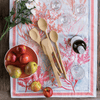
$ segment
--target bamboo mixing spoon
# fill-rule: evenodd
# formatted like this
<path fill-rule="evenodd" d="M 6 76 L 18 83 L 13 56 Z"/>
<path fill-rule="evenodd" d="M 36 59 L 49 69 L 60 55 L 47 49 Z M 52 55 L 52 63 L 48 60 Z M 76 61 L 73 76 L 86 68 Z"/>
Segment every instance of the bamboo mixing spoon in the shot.
<path fill-rule="evenodd" d="M 62 62 L 60 52 L 58 48 L 57 42 L 58 40 L 58 35 L 55 31 L 51 31 L 50 34 L 50 39 L 55 43 L 59 56 L 59 57 L 62 67 L 64 74 L 65 78 L 67 79 L 65 68 Z"/>

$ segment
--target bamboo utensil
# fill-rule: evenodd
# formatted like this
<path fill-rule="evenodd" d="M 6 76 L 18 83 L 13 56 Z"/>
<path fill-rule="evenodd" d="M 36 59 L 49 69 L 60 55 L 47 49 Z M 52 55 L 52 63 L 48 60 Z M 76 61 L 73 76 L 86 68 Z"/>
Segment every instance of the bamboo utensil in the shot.
<path fill-rule="evenodd" d="M 51 34 L 50 37 L 52 41 L 56 43 L 56 45 L 59 56 L 61 64 L 60 66 L 60 64 L 54 49 L 49 38 L 47 33 L 46 32 L 47 28 L 47 24 L 45 20 L 41 18 L 38 20 L 38 26 L 41 30 L 45 32 L 47 38 L 42 40 L 42 42 L 38 31 L 36 28 L 31 29 L 29 33 L 30 37 L 36 42 L 40 45 L 41 45 L 42 48 L 44 52 L 48 57 L 50 61 L 53 71 L 57 81 L 59 88 L 61 85 L 61 81 L 60 83 L 59 75 L 62 75 L 60 74 L 64 72 L 65 78 L 67 78 L 66 75 L 66 73 L 63 65 L 61 59 L 59 50 L 56 41 L 57 43 L 58 37 L 58 36 L 56 32 L 55 31 L 51 31 L 50 34 Z M 54 62 L 52 55 L 52 53 L 53 53 L 56 59 L 59 69 L 59 70 L 57 68 Z M 62 64 L 62 68 L 61 67 Z M 63 68 L 63 70 L 61 69 Z M 58 71 L 60 70 L 60 72 Z"/>
<path fill-rule="evenodd" d="M 61 63 L 64 74 L 64 75 L 67 80 L 65 68 L 62 62 L 60 52 L 58 48 L 57 42 L 58 40 L 58 35 L 55 31 L 51 31 L 50 34 L 50 39 L 55 43 L 57 50 L 57 51 L 59 55 L 60 63 Z"/>

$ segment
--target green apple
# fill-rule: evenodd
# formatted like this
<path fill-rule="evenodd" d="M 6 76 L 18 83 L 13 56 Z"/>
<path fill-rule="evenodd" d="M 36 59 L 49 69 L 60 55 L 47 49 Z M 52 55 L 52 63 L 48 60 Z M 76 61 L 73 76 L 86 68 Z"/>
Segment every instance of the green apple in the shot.
<path fill-rule="evenodd" d="M 29 62 L 25 67 L 25 74 L 30 75 L 35 73 L 36 72 L 38 67 L 36 63 L 34 62 Z"/>

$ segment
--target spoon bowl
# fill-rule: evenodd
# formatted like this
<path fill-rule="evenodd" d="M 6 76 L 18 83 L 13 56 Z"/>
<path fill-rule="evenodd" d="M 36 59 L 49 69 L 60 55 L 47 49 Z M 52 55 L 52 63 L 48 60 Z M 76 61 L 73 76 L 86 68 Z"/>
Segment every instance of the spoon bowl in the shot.
<path fill-rule="evenodd" d="M 29 34 L 32 39 L 35 40 L 38 38 L 37 33 L 33 30 L 31 30 L 31 32 Z"/>
<path fill-rule="evenodd" d="M 47 28 L 47 22 L 42 18 L 41 17 L 38 21 L 38 27 L 43 31 L 44 31 L 48 39 L 48 36 L 46 32 Z"/>
<path fill-rule="evenodd" d="M 46 31 L 47 27 L 47 23 L 44 19 L 40 18 L 38 21 L 38 25 L 39 27 L 42 31 Z"/>
<path fill-rule="evenodd" d="M 53 42 L 57 42 L 58 40 L 58 35 L 55 31 L 51 31 L 50 34 L 50 38 Z"/>
<path fill-rule="evenodd" d="M 31 39 L 38 43 L 40 46 L 40 41 L 41 41 L 39 33 L 37 29 L 35 28 L 31 29 L 29 32 L 29 36 L 30 34 Z"/>

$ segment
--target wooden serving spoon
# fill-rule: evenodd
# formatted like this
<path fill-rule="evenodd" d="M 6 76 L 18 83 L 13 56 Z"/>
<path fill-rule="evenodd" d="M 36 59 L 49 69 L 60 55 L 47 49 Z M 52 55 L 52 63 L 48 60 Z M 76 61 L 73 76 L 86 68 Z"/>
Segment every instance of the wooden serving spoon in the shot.
<path fill-rule="evenodd" d="M 48 38 L 47 32 L 46 34 L 47 27 L 47 23 L 44 19 L 40 18 L 38 21 L 38 26 L 41 30 L 45 32 L 45 33 Z"/>
<path fill-rule="evenodd" d="M 32 39 L 33 40 L 39 44 L 40 45 L 41 40 L 38 30 L 35 28 L 34 28 L 30 30 L 29 33 L 29 34 Z"/>
<path fill-rule="evenodd" d="M 62 62 L 60 52 L 58 48 L 57 42 L 58 40 L 58 35 L 55 31 L 51 31 L 50 34 L 50 39 L 55 43 L 59 56 L 59 57 L 62 67 L 64 74 L 65 78 L 67 79 L 65 68 Z"/>
<path fill-rule="evenodd" d="M 46 54 L 46 52 L 45 47 L 41 45 L 41 40 L 38 30 L 35 28 L 31 29 L 29 32 L 29 36 L 30 34 L 31 39 L 38 43 L 42 48 L 45 54 Z"/>

